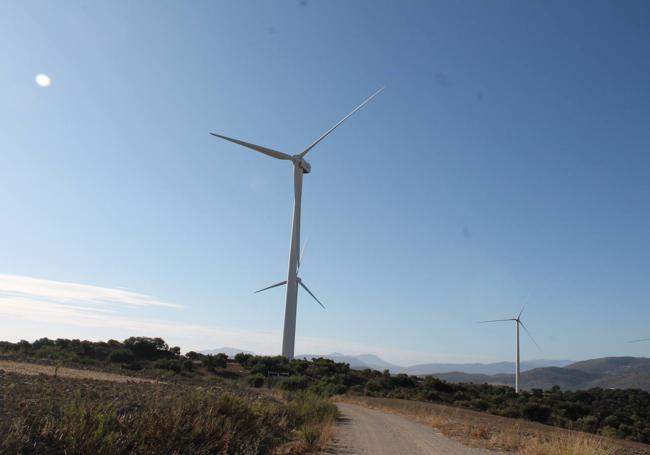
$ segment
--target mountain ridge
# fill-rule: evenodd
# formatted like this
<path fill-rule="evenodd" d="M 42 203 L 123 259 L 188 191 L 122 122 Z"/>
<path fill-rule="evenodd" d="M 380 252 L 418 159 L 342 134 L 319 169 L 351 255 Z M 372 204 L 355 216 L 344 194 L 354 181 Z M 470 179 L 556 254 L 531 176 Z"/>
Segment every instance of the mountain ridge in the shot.
<path fill-rule="evenodd" d="M 650 358 L 640 357 L 607 357 L 576 362 L 564 367 L 546 367 L 529 370 L 521 373 L 520 380 L 522 389 L 549 389 L 557 385 L 563 389 L 574 390 L 596 388 L 622 389 L 633 388 L 650 391 Z M 452 373 L 432 374 L 437 378 L 453 382 L 485 383 L 510 386 L 514 385 L 514 374 L 480 375 L 456 372 Z"/>

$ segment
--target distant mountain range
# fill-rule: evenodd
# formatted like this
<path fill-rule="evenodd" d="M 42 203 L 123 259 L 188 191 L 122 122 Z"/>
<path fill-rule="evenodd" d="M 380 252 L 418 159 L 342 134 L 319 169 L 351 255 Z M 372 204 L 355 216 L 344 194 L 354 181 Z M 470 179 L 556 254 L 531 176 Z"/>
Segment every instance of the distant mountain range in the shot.
<path fill-rule="evenodd" d="M 461 364 L 447 363 L 435 363 L 415 365 L 410 367 L 402 368 L 398 371 L 416 375 L 430 374 L 453 373 L 457 372 L 470 374 L 489 375 L 507 374 L 512 373 L 515 369 L 515 362 L 496 362 L 494 363 L 465 363 Z M 541 359 L 521 362 L 520 368 L 522 372 L 538 368 L 549 367 L 563 367 L 572 364 L 574 361 L 566 360 L 546 360 Z"/>
<path fill-rule="evenodd" d="M 521 386 L 525 389 L 537 388 L 542 389 L 548 389 L 556 385 L 564 389 L 586 389 L 595 387 L 606 388 L 636 388 L 650 391 L 650 358 L 620 357 L 608 357 L 577 362 L 561 367 L 546 367 L 529 370 L 521 374 Z M 493 384 L 514 385 L 514 374 L 502 374 L 490 375 L 453 372 L 454 373 L 433 374 L 438 378 L 453 382 L 488 383 Z"/>
<path fill-rule="evenodd" d="M 650 391 L 650 358 L 624 357 L 608 357 L 575 362 L 568 360 L 535 360 L 521 362 L 521 386 L 525 389 L 539 388 L 548 390 L 556 384 L 563 389 L 586 389 L 594 387 L 609 388 L 637 388 Z M 514 362 L 477 363 L 434 363 L 422 364 L 405 367 L 390 363 L 373 354 L 349 355 L 335 352 L 330 354 L 302 354 L 295 357 L 309 359 L 323 357 L 337 362 L 348 363 L 353 369 L 364 369 L 368 368 L 381 371 L 387 369 L 394 373 L 405 373 L 413 375 L 431 375 L 450 382 L 483 383 L 514 386 Z M 200 352 L 206 354 L 225 353 L 232 357 L 238 352 L 253 353 L 242 349 L 225 347 Z"/>

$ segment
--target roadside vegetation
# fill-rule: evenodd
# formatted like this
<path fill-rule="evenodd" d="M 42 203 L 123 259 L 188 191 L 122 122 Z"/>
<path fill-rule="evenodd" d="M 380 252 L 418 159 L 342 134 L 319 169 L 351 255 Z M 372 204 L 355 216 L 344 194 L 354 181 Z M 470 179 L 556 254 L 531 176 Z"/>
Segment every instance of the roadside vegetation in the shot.
<path fill-rule="evenodd" d="M 254 385 L 263 386 L 265 376 L 270 372 L 280 372 L 289 376 L 273 381 L 286 390 L 309 389 L 326 396 L 348 393 L 354 395 L 407 399 L 443 404 L 489 413 L 500 416 L 526 420 L 578 431 L 598 434 L 607 437 L 650 443 L 650 393 L 636 389 L 613 390 L 597 389 L 574 391 L 563 391 L 556 387 L 548 391 L 534 390 L 516 394 L 511 387 L 501 386 L 448 383 L 430 376 L 423 378 L 403 374 L 391 375 L 388 371 L 380 372 L 372 370 L 354 371 L 345 364 L 338 364 L 327 359 L 301 360 L 288 361 L 281 357 L 262 357 L 239 354 L 234 359 L 252 373 L 250 380 Z"/>
<path fill-rule="evenodd" d="M 293 406 L 295 416 L 315 413 L 311 422 L 307 417 L 296 419 L 295 428 L 304 446 L 315 447 L 327 438 L 328 428 L 323 422 L 333 422 L 335 411 L 325 398 L 343 394 L 372 397 L 395 398 L 433 403 L 489 413 L 499 416 L 525 420 L 613 438 L 650 443 L 650 393 L 635 389 L 596 389 L 573 391 L 561 390 L 557 387 L 547 391 L 533 390 L 515 394 L 512 388 L 504 386 L 449 383 L 432 377 L 420 377 L 369 370 L 357 371 L 344 364 L 325 359 L 304 360 L 239 354 L 232 359 L 223 354 L 207 355 L 191 352 L 182 355 L 179 348 L 169 346 L 160 338 L 132 337 L 123 341 L 94 342 L 74 340 L 38 340 L 32 343 L 25 341 L 17 343 L 0 342 L 0 358 L 46 363 L 52 365 L 70 365 L 93 369 L 125 372 L 130 375 L 157 379 L 169 383 L 197 384 L 201 386 L 234 383 L 251 390 L 285 396 L 287 410 Z M 304 406 L 312 410 L 297 412 Z"/>

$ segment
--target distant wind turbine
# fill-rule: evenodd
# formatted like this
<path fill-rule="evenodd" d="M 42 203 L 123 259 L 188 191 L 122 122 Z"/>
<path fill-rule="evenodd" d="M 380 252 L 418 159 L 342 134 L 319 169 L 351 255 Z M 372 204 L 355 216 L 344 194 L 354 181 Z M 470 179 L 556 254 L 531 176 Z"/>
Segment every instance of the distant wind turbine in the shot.
<path fill-rule="evenodd" d="M 294 204 L 292 229 L 287 280 L 276 284 L 265 289 L 287 284 L 285 312 L 282 351 L 282 355 L 291 360 L 294 356 L 298 285 L 302 287 L 320 304 L 318 300 L 298 277 L 300 241 L 300 219 L 303 175 L 311 172 L 311 166 L 304 158 L 312 149 L 346 120 L 363 107 L 384 89 L 382 87 L 344 117 L 336 124 L 301 152 L 295 155 L 291 155 L 271 149 L 214 133 L 209 133 L 214 136 L 254 150 L 277 159 L 291 161 L 294 166 Z"/>
<path fill-rule="evenodd" d="M 516 393 L 519 393 L 520 375 L 520 333 L 519 329 L 520 325 L 526 332 L 536 346 L 541 350 L 541 349 L 521 319 L 521 315 L 524 309 L 523 307 L 516 318 L 499 319 L 495 320 L 479 321 L 479 323 L 488 323 L 508 321 L 515 321 L 516 325 L 516 366 L 515 385 L 515 389 Z"/>

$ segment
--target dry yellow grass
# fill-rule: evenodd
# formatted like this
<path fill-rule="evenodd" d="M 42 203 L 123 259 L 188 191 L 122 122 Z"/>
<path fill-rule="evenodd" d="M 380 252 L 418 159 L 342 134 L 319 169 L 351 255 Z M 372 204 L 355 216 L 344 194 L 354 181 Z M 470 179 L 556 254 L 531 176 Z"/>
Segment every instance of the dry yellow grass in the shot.
<path fill-rule="evenodd" d="M 572 433 L 565 433 L 546 440 L 538 438 L 531 438 L 526 440 L 524 444 L 517 453 L 520 455 L 612 455 L 616 453 L 616 449 L 604 441 L 588 435 Z"/>

